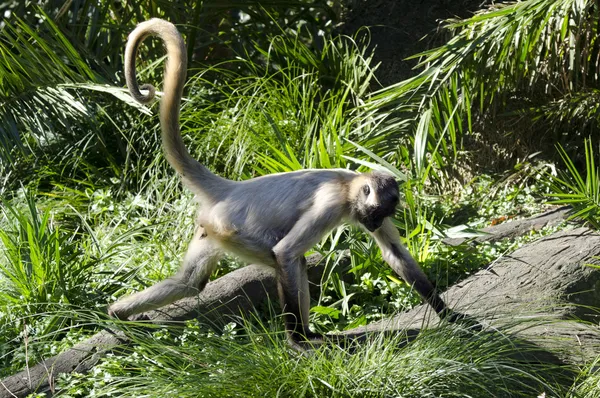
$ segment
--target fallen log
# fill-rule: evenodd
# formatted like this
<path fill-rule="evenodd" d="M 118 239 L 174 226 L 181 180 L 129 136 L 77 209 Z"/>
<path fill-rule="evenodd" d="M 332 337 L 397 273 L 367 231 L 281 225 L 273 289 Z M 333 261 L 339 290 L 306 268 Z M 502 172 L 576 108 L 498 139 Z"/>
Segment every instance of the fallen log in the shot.
<path fill-rule="evenodd" d="M 275 273 L 271 268 L 255 265 L 249 265 L 211 281 L 197 297 L 185 298 L 163 308 L 143 314 L 144 321 L 159 324 L 175 323 L 198 318 L 205 320 L 222 319 L 227 316 L 248 313 L 260 304 L 271 300 L 278 301 Z M 59 374 L 72 372 L 85 373 L 94 367 L 107 352 L 116 347 L 128 344 L 131 339 L 120 330 L 103 330 L 68 350 L 0 381 L 0 398 L 24 397 L 34 392 L 52 392 L 53 381 Z M 307 256 L 308 273 L 312 291 L 314 285 L 319 284 L 323 269 L 321 254 Z"/>
<path fill-rule="evenodd" d="M 473 243 L 492 242 L 522 236 L 532 231 L 538 231 L 545 227 L 552 226 L 559 224 L 567 219 L 571 208 L 566 206 L 562 206 L 545 212 L 539 215 L 527 218 L 515 220 L 511 220 L 499 224 L 486 227 L 478 231 L 484 234 L 473 239 Z M 442 241 L 447 245 L 456 246 L 471 240 L 467 238 L 447 238 Z"/>
<path fill-rule="evenodd" d="M 515 336 L 534 342 L 539 346 L 561 351 L 560 360 L 571 363 L 580 363 L 594 358 L 600 354 L 600 271 L 597 267 L 600 262 L 600 234 L 581 227 L 572 230 L 559 232 L 522 247 L 448 289 L 442 296 L 451 307 L 476 319 L 483 320 L 484 325 L 492 328 L 509 326 L 515 324 L 524 330 L 515 330 Z M 397 316 L 343 333 L 350 335 L 368 333 L 410 330 L 413 335 L 422 328 L 436 326 L 440 321 L 427 305 L 421 305 Z M 515 321 L 517 317 L 533 319 L 533 327 L 523 328 L 523 322 Z"/>
<path fill-rule="evenodd" d="M 210 318 L 211 313 L 218 312 L 219 316 L 238 314 L 248 311 L 253 308 L 253 303 L 260 303 L 272 296 L 275 300 L 277 293 L 275 275 L 272 269 L 255 265 L 251 265 L 225 275 L 207 284 L 206 288 L 196 297 L 183 299 L 159 310 L 149 312 L 144 316 L 150 321 L 156 323 L 180 322 L 201 316 Z M 14 375 L 6 378 L 0 382 L 0 398 L 24 397 L 33 392 L 52 392 L 53 381 L 59 374 L 75 372 L 85 373 L 94 367 L 103 355 L 114 348 L 129 343 L 129 338 L 121 331 L 104 330 L 68 350 Z"/>
<path fill-rule="evenodd" d="M 586 263 L 598 263 L 594 256 L 600 256 L 600 235 L 585 228 L 578 228 L 571 231 L 557 233 L 521 248 L 449 289 L 444 295 L 445 300 L 453 307 L 474 317 L 497 325 L 519 313 L 540 316 L 550 316 L 563 321 L 576 317 L 598 323 L 600 315 L 590 307 L 600 307 L 600 270 L 585 266 Z M 214 311 L 220 316 L 250 311 L 255 304 L 276 296 L 276 285 L 273 270 L 251 265 L 212 281 L 198 297 L 185 299 L 159 310 L 151 312 L 145 315 L 151 322 L 162 323 L 209 317 Z M 58 374 L 75 371 L 84 373 L 93 367 L 105 352 L 129 341 L 123 333 L 103 331 L 69 350 L 0 382 L 0 398 L 23 397 L 34 391 L 50 391 L 54 379 Z M 565 354 L 566 361 L 577 361 L 599 352 L 600 332 L 593 328 L 564 324 L 553 327 L 550 322 L 541 330 L 531 329 L 523 338 L 535 339 L 543 335 L 563 336 L 571 352 Z M 377 332 L 410 329 L 414 332 L 439 320 L 426 305 L 419 307 L 390 319 L 346 332 L 349 336 Z M 317 269 L 309 279 L 319 282 L 321 270 Z M 308 262 L 314 264 L 321 258 L 313 255 Z"/>

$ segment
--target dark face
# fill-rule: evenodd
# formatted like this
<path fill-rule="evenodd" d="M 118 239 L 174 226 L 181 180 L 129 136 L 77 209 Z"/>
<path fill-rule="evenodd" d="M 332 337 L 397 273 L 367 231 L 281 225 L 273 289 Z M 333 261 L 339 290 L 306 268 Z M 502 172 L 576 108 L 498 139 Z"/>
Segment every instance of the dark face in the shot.
<path fill-rule="evenodd" d="M 369 175 L 370 177 L 362 187 L 354 206 L 355 215 L 358 221 L 368 229 L 371 233 L 380 228 L 385 218 L 392 216 L 399 201 L 399 191 L 397 182 L 391 175 L 379 172 L 374 172 Z"/>

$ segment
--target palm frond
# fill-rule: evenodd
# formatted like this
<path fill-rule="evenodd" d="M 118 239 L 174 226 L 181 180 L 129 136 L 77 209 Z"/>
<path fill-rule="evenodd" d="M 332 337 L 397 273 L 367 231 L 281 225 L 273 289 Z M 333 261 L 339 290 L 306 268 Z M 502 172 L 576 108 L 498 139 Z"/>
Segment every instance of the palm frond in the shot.
<path fill-rule="evenodd" d="M 555 99 L 539 106 L 524 110 L 531 117 L 535 125 L 539 125 L 539 129 L 544 129 L 562 134 L 567 130 L 572 139 L 575 135 L 581 137 L 597 134 L 600 123 L 600 90 L 597 88 L 588 88 L 575 92 L 566 93 L 564 96 Z"/>
<path fill-rule="evenodd" d="M 556 198 L 549 203 L 555 204 L 570 205 L 572 209 L 570 218 L 577 218 L 582 220 L 591 225 L 596 229 L 600 229 L 600 171 L 596 165 L 594 151 L 592 145 L 592 141 L 589 139 L 585 141 L 585 174 L 580 173 L 579 169 L 563 148 L 559 146 L 559 151 L 567 170 L 559 176 L 550 176 L 552 183 L 552 188 L 553 192 L 548 196 Z"/>
<path fill-rule="evenodd" d="M 25 148 L 50 142 L 72 128 L 74 119 L 91 118 L 91 109 L 77 93 L 70 90 L 68 84 L 98 81 L 96 75 L 83 60 L 53 22 L 43 15 L 44 21 L 44 28 L 50 30 L 51 34 L 44 38 L 21 19 L 15 17 L 12 22 L 8 22 L 0 32 L 0 53 L 4 54 L 0 62 L 0 161 L 10 163 L 12 159 L 11 153 L 15 146 Z"/>
<path fill-rule="evenodd" d="M 499 4 L 466 20 L 449 22 L 446 28 L 453 36 L 446 44 L 414 56 L 422 58 L 417 68 L 424 69 L 418 75 L 375 93 L 367 100 L 365 106 L 380 123 L 376 133 L 387 137 L 392 146 L 410 141 L 415 147 L 415 162 L 422 170 L 423 148 L 427 152 L 430 163 L 442 168 L 448 161 L 452 161 L 461 147 L 462 134 L 473 130 L 474 112 L 493 114 L 496 106 L 510 98 L 537 97 L 547 101 L 598 84 L 598 61 L 600 45 L 597 39 L 597 3 L 591 0 L 528 0 L 515 3 Z"/>

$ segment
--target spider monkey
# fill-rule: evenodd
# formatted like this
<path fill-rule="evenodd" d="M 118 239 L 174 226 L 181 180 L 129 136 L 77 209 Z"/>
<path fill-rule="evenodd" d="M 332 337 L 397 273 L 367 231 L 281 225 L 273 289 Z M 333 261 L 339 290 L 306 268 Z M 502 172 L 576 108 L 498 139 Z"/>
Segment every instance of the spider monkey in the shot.
<path fill-rule="evenodd" d="M 391 220 L 399 200 L 399 187 L 393 176 L 382 172 L 360 173 L 343 169 L 306 170 L 268 175 L 243 181 L 232 181 L 213 174 L 209 169 L 191 157 L 181 138 L 179 120 L 180 105 L 186 77 L 186 48 L 182 37 L 174 25 L 161 19 L 152 19 L 138 25 L 129 37 L 125 54 L 125 76 L 129 90 L 134 99 L 144 104 L 151 102 L 156 89 L 151 85 L 138 86 L 135 69 L 135 56 L 140 43 L 149 36 L 158 36 L 165 44 L 168 57 L 165 68 L 164 83 L 164 94 L 160 102 L 160 121 L 164 151 L 168 161 L 181 177 L 185 185 L 195 193 L 200 203 L 197 219 L 198 228 L 190 244 L 180 269 L 175 275 L 144 290 L 119 300 L 110 306 L 109 314 L 120 319 L 163 306 L 181 298 L 195 295 L 204 288 L 223 253 L 229 252 L 250 263 L 261 264 L 276 268 L 279 295 L 284 313 L 285 326 L 289 342 L 296 348 L 309 341 L 319 341 L 319 336 L 309 331 L 309 288 L 304 254 L 329 231 L 343 222 L 358 224 L 368 231 L 381 249 L 384 260 L 431 305 L 439 315 L 454 321 L 457 314 L 448 309 L 412 256 L 401 244 L 399 234 Z M 142 94 L 139 89 L 148 90 L 147 94 Z"/>

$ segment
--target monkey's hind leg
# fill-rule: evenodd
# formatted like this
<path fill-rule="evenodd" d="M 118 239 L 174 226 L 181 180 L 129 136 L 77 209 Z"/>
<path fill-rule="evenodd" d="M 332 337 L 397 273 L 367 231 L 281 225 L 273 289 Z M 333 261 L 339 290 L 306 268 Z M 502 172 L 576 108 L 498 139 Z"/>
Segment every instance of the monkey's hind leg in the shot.
<path fill-rule="evenodd" d="M 211 274 L 216 267 L 221 254 L 210 237 L 206 237 L 201 227 L 191 242 L 181 267 L 175 275 L 139 292 L 123 298 L 111 305 L 108 311 L 109 315 L 121 319 L 164 306 L 182 298 L 195 295 L 202 291 L 207 283 Z"/>

